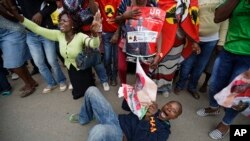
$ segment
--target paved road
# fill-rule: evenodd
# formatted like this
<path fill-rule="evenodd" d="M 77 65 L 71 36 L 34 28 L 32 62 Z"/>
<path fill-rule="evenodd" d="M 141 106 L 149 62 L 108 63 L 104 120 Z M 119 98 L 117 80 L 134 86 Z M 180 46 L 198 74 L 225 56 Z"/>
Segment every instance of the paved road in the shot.
<path fill-rule="evenodd" d="M 71 123 L 67 120 L 70 114 L 78 112 L 83 99 L 73 100 L 70 89 L 64 92 L 60 92 L 59 89 L 54 89 L 52 93 L 46 94 L 42 94 L 42 90 L 45 86 L 45 85 L 40 75 L 35 75 L 34 77 L 40 84 L 35 93 L 28 97 L 20 99 L 18 89 L 23 85 L 21 79 L 14 81 L 10 80 L 14 90 L 12 96 L 0 96 L 0 141 L 86 141 L 89 129 L 95 124 L 95 121 L 83 126 L 81 125 Z M 196 100 L 190 95 L 184 91 L 179 96 L 172 94 L 167 98 L 160 95 L 157 97 L 157 101 L 161 107 L 166 101 L 173 100 L 179 100 L 183 105 L 183 114 L 177 119 L 171 122 L 172 128 L 172 133 L 170 136 L 169 141 L 212 141 L 208 136 L 208 132 L 215 127 L 222 118 L 222 114 L 216 117 L 209 117 L 201 118 L 196 115 L 196 110 L 208 104 L 208 94 L 201 94 L 201 100 Z M 111 87 L 110 92 L 104 92 L 105 97 L 110 101 L 117 113 L 125 113 L 120 107 L 122 100 L 117 97 L 117 93 L 118 87 Z M 235 124 L 250 124 L 250 120 L 241 115 L 235 120 Z M 130 84 L 134 82 L 134 75 L 129 75 Z M 96 86 L 103 90 L 98 80 Z M 228 135 L 223 141 L 229 141 Z"/>

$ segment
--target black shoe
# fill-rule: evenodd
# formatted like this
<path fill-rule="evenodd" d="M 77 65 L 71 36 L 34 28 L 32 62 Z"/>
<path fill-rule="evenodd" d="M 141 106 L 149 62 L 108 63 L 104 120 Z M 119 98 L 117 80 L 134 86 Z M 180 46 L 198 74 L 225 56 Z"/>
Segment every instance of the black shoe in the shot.
<path fill-rule="evenodd" d="M 112 86 L 116 86 L 117 84 L 117 80 L 116 79 L 114 80 L 110 80 L 110 85 Z"/>
<path fill-rule="evenodd" d="M 196 99 L 198 99 L 196 100 L 200 99 L 200 97 L 199 93 L 195 90 L 188 90 L 190 89 L 186 90 Z"/>
<path fill-rule="evenodd" d="M 33 75 L 38 74 L 40 72 L 36 69 L 33 69 L 30 74 Z"/>

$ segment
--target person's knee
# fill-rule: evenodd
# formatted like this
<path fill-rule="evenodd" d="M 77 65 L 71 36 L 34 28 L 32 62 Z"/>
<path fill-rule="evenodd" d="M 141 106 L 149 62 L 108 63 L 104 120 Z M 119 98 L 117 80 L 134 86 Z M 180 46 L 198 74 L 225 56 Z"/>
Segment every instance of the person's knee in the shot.
<path fill-rule="evenodd" d="M 91 86 L 86 90 L 85 95 L 85 96 L 94 95 L 95 95 L 98 90 L 97 87 L 93 86 Z"/>
<path fill-rule="evenodd" d="M 94 126 L 91 130 L 89 134 L 88 141 L 96 141 L 108 139 L 106 138 L 109 136 L 107 130 L 103 125 L 99 124 L 99 125 Z"/>

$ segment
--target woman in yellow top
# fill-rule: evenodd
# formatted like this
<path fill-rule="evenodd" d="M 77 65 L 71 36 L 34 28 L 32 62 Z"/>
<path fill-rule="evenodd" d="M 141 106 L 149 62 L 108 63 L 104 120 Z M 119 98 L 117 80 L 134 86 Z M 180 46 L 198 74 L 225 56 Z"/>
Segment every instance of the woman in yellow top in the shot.
<path fill-rule="evenodd" d="M 79 70 L 76 65 L 75 59 L 78 54 L 82 51 L 82 47 L 87 46 L 94 48 L 99 47 L 100 41 L 98 34 L 101 24 L 101 19 L 100 12 L 97 12 L 92 23 L 91 30 L 93 36 L 92 38 L 87 35 L 80 32 L 82 24 L 79 15 L 75 14 L 70 14 L 66 11 L 63 11 L 59 16 L 59 30 L 53 30 L 44 28 L 27 19 L 18 13 L 17 8 L 9 1 L 5 1 L 5 5 L 9 12 L 27 28 L 33 32 L 51 40 L 59 42 L 60 52 L 64 59 L 65 59 L 64 63 L 68 70 L 69 77 L 73 87 L 72 95 L 73 93 L 73 99 L 77 99 L 84 95 L 87 88 L 94 85 L 94 81 L 91 68 L 84 70 Z"/>

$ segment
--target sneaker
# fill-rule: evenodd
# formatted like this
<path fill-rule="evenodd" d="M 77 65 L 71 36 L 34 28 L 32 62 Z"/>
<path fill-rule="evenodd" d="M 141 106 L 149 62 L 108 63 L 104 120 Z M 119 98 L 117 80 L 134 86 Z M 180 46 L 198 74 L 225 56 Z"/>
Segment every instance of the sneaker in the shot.
<path fill-rule="evenodd" d="M 215 116 L 220 114 L 220 109 L 218 108 L 213 108 L 210 107 L 206 108 L 202 108 L 200 109 L 196 112 L 198 116 L 204 117 L 209 116 Z"/>
<path fill-rule="evenodd" d="M 217 125 L 216 129 L 212 130 L 214 131 L 209 132 L 210 139 L 211 138 L 215 140 L 220 140 L 224 138 L 229 132 L 229 125 L 227 125 L 222 122 L 221 122 Z"/>
<path fill-rule="evenodd" d="M 106 82 L 104 82 L 103 85 L 104 91 L 109 91 L 110 89 L 109 84 Z"/>
<path fill-rule="evenodd" d="M 11 91 L 5 91 L 1 92 L 1 95 L 6 96 L 11 95 Z"/>
<path fill-rule="evenodd" d="M 167 91 L 166 90 L 163 94 L 163 96 L 167 98 L 168 96 L 169 98 L 169 92 Z"/>
<path fill-rule="evenodd" d="M 72 84 L 69 84 L 69 88 L 67 89 L 72 90 L 73 88 Z"/>
<path fill-rule="evenodd" d="M 11 75 L 11 79 L 14 80 L 20 79 L 19 78 L 19 77 L 16 73 L 12 73 Z"/>
<path fill-rule="evenodd" d="M 56 85 L 52 86 L 48 86 L 45 88 L 44 88 L 42 93 L 44 94 L 49 93 L 58 86 Z"/>
<path fill-rule="evenodd" d="M 65 83 L 61 83 L 59 88 L 61 92 L 68 90 L 67 89 L 67 84 Z"/>
<path fill-rule="evenodd" d="M 70 114 L 69 121 L 72 123 L 79 123 L 79 114 L 72 114 L 71 116 Z"/>

